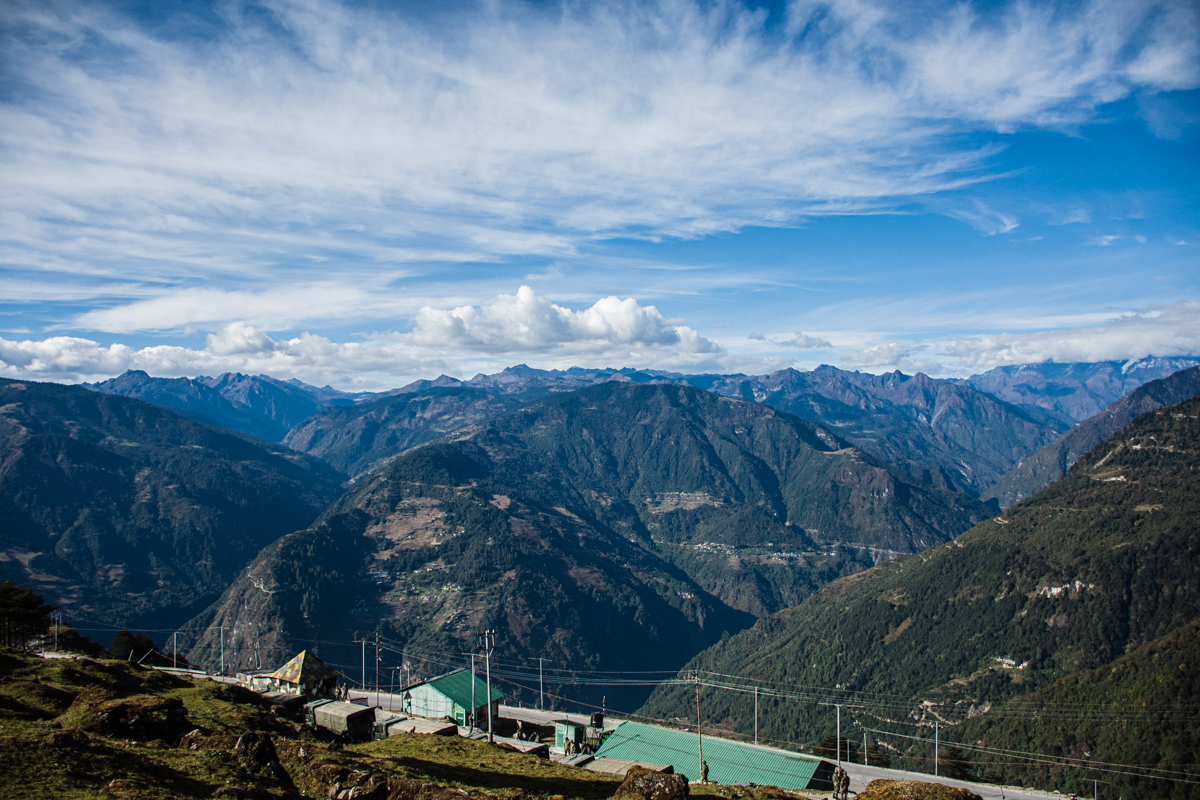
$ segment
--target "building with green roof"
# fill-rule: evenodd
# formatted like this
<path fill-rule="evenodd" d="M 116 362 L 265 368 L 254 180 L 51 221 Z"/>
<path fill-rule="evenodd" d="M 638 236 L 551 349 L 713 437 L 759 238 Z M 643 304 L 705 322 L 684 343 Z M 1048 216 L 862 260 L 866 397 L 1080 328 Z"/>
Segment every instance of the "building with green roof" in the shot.
<path fill-rule="evenodd" d="M 401 694 L 403 707 L 407 714 L 432 719 L 450 719 L 461 725 L 468 725 L 473 716 L 474 725 L 486 724 L 488 710 L 489 694 L 486 683 L 466 670 L 458 670 L 405 688 Z M 504 694 L 493 687 L 490 694 L 493 718 L 499 718 L 499 702 Z"/>
<path fill-rule="evenodd" d="M 791 790 L 829 791 L 833 789 L 832 776 L 836 765 L 823 759 L 768 747 L 707 736 L 702 736 L 703 756 L 709 767 L 708 780 L 722 784 L 757 784 Z M 626 721 L 618 725 L 595 754 L 597 759 L 606 758 L 669 765 L 693 782 L 701 780 L 698 740 L 696 733 Z"/>

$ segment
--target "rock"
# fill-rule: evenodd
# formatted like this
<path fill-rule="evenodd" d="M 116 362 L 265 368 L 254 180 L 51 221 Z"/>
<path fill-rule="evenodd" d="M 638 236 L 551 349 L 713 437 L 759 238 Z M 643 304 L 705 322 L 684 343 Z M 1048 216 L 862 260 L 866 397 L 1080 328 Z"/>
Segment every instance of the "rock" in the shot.
<path fill-rule="evenodd" d="M 627 798 L 631 800 L 682 800 L 689 797 L 690 790 L 687 777 L 683 775 L 662 773 L 633 765 L 627 772 L 624 781 L 615 793 L 613 798 Z"/>
<path fill-rule="evenodd" d="M 235 743 L 233 750 L 235 754 L 245 759 L 260 769 L 270 766 L 273 762 L 278 764 L 278 756 L 272 740 L 268 734 L 259 732 L 248 732 L 240 736 Z"/>
<path fill-rule="evenodd" d="M 117 700 L 111 700 L 98 703 L 94 707 L 99 732 L 114 738 L 126 738 L 138 741 L 154 739 L 176 740 L 179 731 L 187 728 L 186 710 L 179 698 L 164 698 L 152 695 L 140 695 Z"/>
<path fill-rule="evenodd" d="M 463 800 L 468 797 L 488 797 L 474 792 L 470 794 L 461 790 L 457 790 L 423 781 L 408 779 L 396 779 L 390 782 L 390 792 L 386 796 L 387 800 Z"/>
<path fill-rule="evenodd" d="M 231 735 L 218 734 L 209 736 L 204 734 L 200 729 L 195 729 L 182 736 L 178 744 L 179 749 L 198 751 L 222 751 L 231 750 L 236 746 L 237 738 Z"/>
<path fill-rule="evenodd" d="M 917 781 L 901 781 L 877 779 L 870 782 L 864 791 L 858 795 L 858 800 L 983 800 L 980 796 L 963 788 L 951 787 L 936 783 Z"/>
<path fill-rule="evenodd" d="M 241 785 L 232 785 L 219 788 L 213 794 L 213 798 L 234 798 L 234 800 L 259 800 L 259 798 L 269 797 L 271 795 L 258 791 L 253 787 Z"/>

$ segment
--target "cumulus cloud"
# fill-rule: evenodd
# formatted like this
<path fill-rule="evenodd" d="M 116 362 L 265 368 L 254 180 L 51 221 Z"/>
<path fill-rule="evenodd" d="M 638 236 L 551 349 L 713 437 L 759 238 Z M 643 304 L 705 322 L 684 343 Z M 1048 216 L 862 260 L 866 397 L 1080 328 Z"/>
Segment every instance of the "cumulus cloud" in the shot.
<path fill-rule="evenodd" d="M 491 303 L 447 309 L 421 308 L 409 332 L 376 335 L 363 342 L 337 342 L 323 336 L 309 334 L 278 340 L 245 321 L 232 322 L 207 335 L 204 348 L 161 345 L 137 349 L 118 343 L 106 347 L 90 339 L 63 336 L 37 340 L 12 341 L 0 339 L 0 375 L 46 380 L 83 381 L 111 377 L 130 369 L 142 369 L 154 375 L 169 376 L 241 372 L 260 373 L 343 386 L 386 387 L 441 372 L 466 373 L 473 369 L 500 369 L 514 358 L 554 366 L 639 366 L 691 370 L 781 367 L 778 361 L 732 357 L 717 343 L 665 318 L 653 305 L 642 305 L 632 298 L 607 297 L 576 311 L 538 295 L 523 285 L 515 295 L 499 295 Z"/>
<path fill-rule="evenodd" d="M 201 349 L 163 345 L 136 349 L 120 343 L 106 347 L 86 338 L 54 337 L 42 340 L 11 341 L 0 338 L 0 373 L 8 377 L 71 382 L 101 380 L 133 368 L 158 376 L 190 376 L 228 372 L 262 373 L 282 377 L 293 377 L 319 384 L 332 382 L 345 386 L 388 383 L 388 377 L 440 372 L 447 367 L 444 361 L 414 353 L 404 346 L 357 343 L 338 343 L 321 336 L 308 335 L 277 341 L 246 325 L 235 323 L 208 337 L 207 346 Z"/>
<path fill-rule="evenodd" d="M 1046 361 L 1085 361 L 1120 360 L 1155 355 L 1162 356 L 1200 354 L 1200 301 L 1184 300 L 1172 304 L 1153 306 L 1117 315 L 1102 325 L 1016 334 L 991 334 L 957 338 L 944 347 L 945 353 L 971 369 L 985 369 L 997 366 Z"/>
<path fill-rule="evenodd" d="M 719 345 L 687 327 L 670 324 L 654 306 L 642 306 L 631 298 L 605 297 L 586 309 L 573 311 L 536 295 L 530 287 L 522 286 L 515 295 L 501 295 L 489 304 L 444 310 L 425 307 L 418 312 L 411 338 L 415 344 L 438 349 L 469 350 L 492 353 L 521 352 L 539 352 L 566 345 L 578 351 L 592 349 L 666 347 L 689 353 L 713 353 L 721 351 Z"/>
<path fill-rule="evenodd" d="M 755 225 L 786 225 L 805 215 L 884 209 L 899 198 L 924 196 L 984 178 L 992 148 L 963 145 L 962 132 L 1073 125 L 1095 118 L 1097 107 L 1129 95 L 1196 87 L 1200 29 L 1194 4 L 1173 2 L 1014 3 L 983 11 L 968 3 L 895 4 L 886 2 L 790 3 L 782 27 L 767 27 L 766 15 L 734 3 L 621 0 L 538 5 L 489 3 L 411 15 L 388 4 L 282 1 L 249 15 L 232 5 L 213 22 L 191 18 L 192 37 L 125 15 L 120 4 L 6 3 L 0 109 L 0 162 L 7 188 L 0 196 L 0 261 L 46 272 L 180 281 L 199 275 L 235 278 L 283 267 L 292 275 L 319 275 L 323 258 L 375 264 L 570 253 L 589 240 L 617 235 L 691 236 Z M 1012 230 L 1011 215 L 981 215 L 990 230 Z M 118 330 L 121 320 L 101 315 L 95 325 Z"/>

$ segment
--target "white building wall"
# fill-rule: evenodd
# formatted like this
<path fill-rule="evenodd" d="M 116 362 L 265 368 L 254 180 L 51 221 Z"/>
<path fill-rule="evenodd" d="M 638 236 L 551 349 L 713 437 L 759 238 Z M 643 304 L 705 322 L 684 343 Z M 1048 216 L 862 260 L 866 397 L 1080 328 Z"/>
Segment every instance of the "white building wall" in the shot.
<path fill-rule="evenodd" d="M 408 713 L 418 716 L 434 719 L 451 716 L 455 713 L 452 700 L 426 684 L 410 688 L 406 693 L 408 700 Z"/>

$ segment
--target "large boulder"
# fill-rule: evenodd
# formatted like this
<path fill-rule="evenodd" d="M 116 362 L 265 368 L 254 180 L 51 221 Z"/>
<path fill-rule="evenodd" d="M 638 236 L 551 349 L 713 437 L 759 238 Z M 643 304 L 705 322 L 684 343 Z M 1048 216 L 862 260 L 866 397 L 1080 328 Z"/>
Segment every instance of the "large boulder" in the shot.
<path fill-rule="evenodd" d="M 121 699 L 102 702 L 93 707 L 99 732 L 111 737 L 141 741 L 156 739 L 175 742 L 189 728 L 185 708 L 181 700 L 175 697 L 165 698 L 152 695 L 139 695 Z"/>
<path fill-rule="evenodd" d="M 689 797 L 689 784 L 686 775 L 662 773 L 638 766 L 631 766 L 627 772 L 624 781 L 615 793 L 613 798 L 624 798 L 630 800 L 682 800 Z"/>
<path fill-rule="evenodd" d="M 937 783 L 917 781 L 902 781 L 878 779 L 870 782 L 864 791 L 858 795 L 858 800 L 983 800 L 980 796 L 962 788 L 952 787 Z"/>

